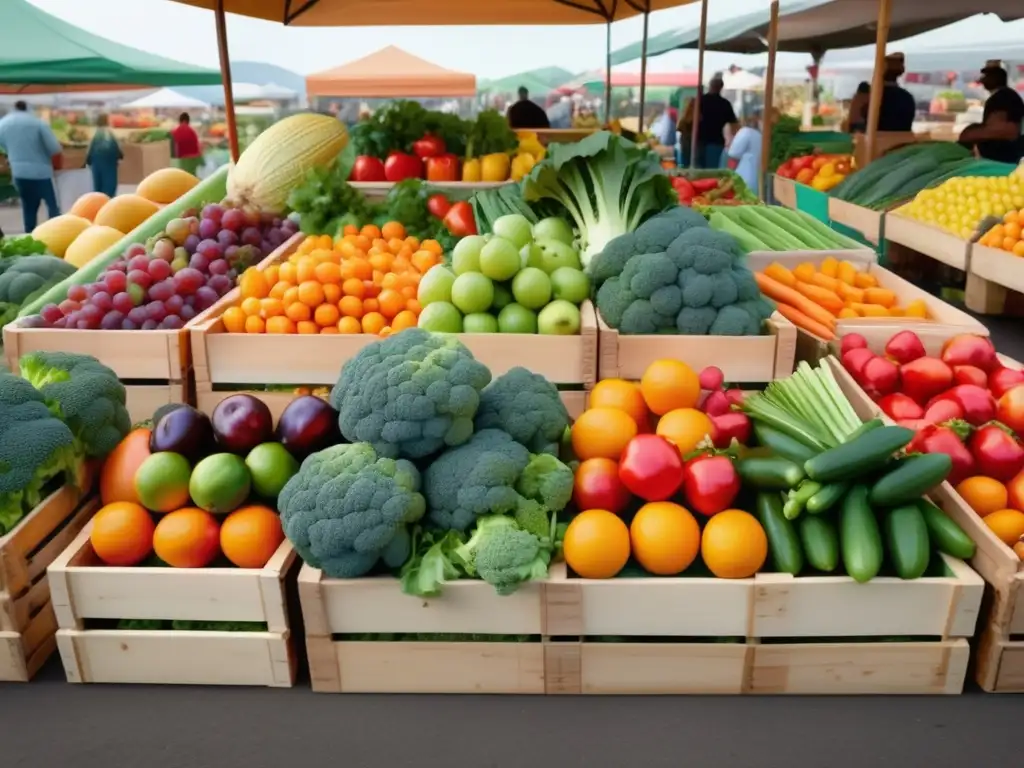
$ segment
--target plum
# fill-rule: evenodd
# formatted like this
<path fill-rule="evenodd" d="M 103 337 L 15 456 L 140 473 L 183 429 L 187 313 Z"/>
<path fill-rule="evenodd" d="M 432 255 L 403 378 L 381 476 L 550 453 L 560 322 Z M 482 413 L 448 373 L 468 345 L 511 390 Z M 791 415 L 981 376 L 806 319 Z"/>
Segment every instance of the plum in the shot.
<path fill-rule="evenodd" d="M 325 399 L 311 395 L 304 395 L 296 398 L 287 406 L 281 416 L 275 432 L 275 437 L 298 460 L 332 445 L 342 442 L 338 420 L 338 413 Z"/>
<path fill-rule="evenodd" d="M 209 418 L 204 413 L 190 406 L 182 405 L 165 413 L 155 423 L 150 440 L 150 449 L 151 453 L 164 452 L 172 452 L 180 454 L 191 462 L 201 459 L 210 451 L 214 443 L 214 432 Z"/>
<path fill-rule="evenodd" d="M 267 405 L 250 394 L 236 394 L 226 398 L 217 405 L 212 414 L 213 430 L 217 443 L 229 452 L 245 455 L 259 444 L 272 441 L 273 423 L 272 415 Z"/>

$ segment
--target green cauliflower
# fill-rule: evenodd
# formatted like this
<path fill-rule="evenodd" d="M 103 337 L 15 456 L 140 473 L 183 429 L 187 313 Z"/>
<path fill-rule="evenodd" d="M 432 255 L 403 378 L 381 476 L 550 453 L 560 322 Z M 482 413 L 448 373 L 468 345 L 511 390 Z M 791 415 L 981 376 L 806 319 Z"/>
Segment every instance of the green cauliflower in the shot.
<path fill-rule="evenodd" d="M 21 376 L 40 391 L 47 404 L 55 414 L 67 424 L 88 457 L 102 458 L 112 451 L 131 429 L 132 423 L 126 407 L 126 390 L 114 372 L 91 356 L 62 352 L 35 352 L 24 356 L 19 361 Z"/>
<path fill-rule="evenodd" d="M 431 522 L 442 530 L 467 531 L 478 517 L 493 514 L 509 514 L 534 510 L 538 505 L 547 513 L 561 511 L 569 503 L 573 488 L 573 474 L 571 469 L 549 454 L 535 455 L 505 432 L 497 429 L 486 429 L 475 433 L 468 443 L 445 451 L 428 466 L 424 474 L 424 488 Z"/>
<path fill-rule="evenodd" d="M 62 259 L 51 255 L 33 255 L 3 261 L 10 263 L 0 274 L 0 327 L 14 320 L 22 306 L 35 299 L 47 290 L 75 272 L 75 267 Z"/>
<path fill-rule="evenodd" d="M 479 518 L 474 531 L 467 543 L 456 550 L 455 554 L 463 562 L 469 575 L 478 577 L 493 586 L 499 595 L 506 596 L 514 593 L 524 581 L 546 579 L 554 548 L 554 538 L 549 531 L 540 537 L 522 528 L 514 519 L 501 515 L 491 515 Z"/>
<path fill-rule="evenodd" d="M 335 578 L 356 578 L 369 572 L 381 561 L 390 568 L 400 568 L 413 553 L 409 526 L 420 520 L 425 512 L 425 500 L 419 491 L 420 474 L 412 462 L 381 457 L 367 442 L 333 446 L 307 457 L 296 474 L 286 484 L 279 495 L 277 503 L 284 532 L 305 562 Z"/>
<path fill-rule="evenodd" d="M 0 372 L 0 536 L 8 532 L 41 501 L 52 487 L 68 482 L 77 483 L 81 461 L 75 449 L 75 438 L 66 424 L 54 416 L 37 390 L 25 380 L 5 372 Z"/>
<path fill-rule="evenodd" d="M 521 367 L 515 367 L 496 379 L 483 391 L 475 422 L 475 430 L 492 429 L 503 430 L 532 452 L 557 454 L 560 441 L 565 430 L 570 424 L 569 415 L 556 387 L 544 377 Z"/>
<path fill-rule="evenodd" d="M 389 457 L 424 458 L 445 448 L 463 444 L 471 437 L 482 390 L 491 382 L 491 372 L 454 336 L 430 333 L 419 329 L 407 329 L 391 337 L 369 344 L 343 365 L 339 379 L 330 395 L 331 405 L 339 411 L 339 424 L 342 435 L 349 441 L 370 443 L 380 455 Z"/>

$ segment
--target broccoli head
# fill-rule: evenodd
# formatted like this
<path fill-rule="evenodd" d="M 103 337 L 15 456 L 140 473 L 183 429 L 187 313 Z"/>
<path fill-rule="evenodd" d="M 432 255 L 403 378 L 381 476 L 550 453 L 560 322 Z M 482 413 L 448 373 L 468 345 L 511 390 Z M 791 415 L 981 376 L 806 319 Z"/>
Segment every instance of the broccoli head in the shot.
<path fill-rule="evenodd" d="M 676 206 L 649 219 L 637 228 L 633 234 L 637 253 L 646 253 L 663 251 L 682 234 L 691 229 L 709 229 L 709 224 L 706 218 L 687 206 Z"/>
<path fill-rule="evenodd" d="M 468 530 L 477 518 L 489 514 L 513 514 L 530 501 L 539 504 L 549 512 L 562 510 L 571 498 L 573 481 L 572 471 L 553 456 L 546 454 L 535 456 L 506 432 L 495 429 L 485 429 L 475 433 L 467 444 L 447 450 L 433 461 L 424 473 L 424 489 L 429 508 L 429 519 L 441 529 Z"/>
<path fill-rule="evenodd" d="M 338 381 L 330 395 L 330 404 L 338 410 L 340 431 L 348 441 L 370 443 L 381 456 L 391 457 L 422 458 L 448 447 L 464 444 L 473 433 L 473 421 L 480 403 L 480 393 L 491 380 L 490 371 L 473 357 L 472 353 L 453 336 L 434 334 L 418 329 L 407 329 L 395 335 L 368 345 L 344 364 Z"/>
<path fill-rule="evenodd" d="M 131 429 L 132 423 L 126 407 L 126 390 L 114 372 L 91 356 L 62 352 L 33 352 L 19 359 L 20 375 L 40 391 L 46 403 L 54 413 L 68 425 L 87 457 L 103 457 L 112 451 Z"/>
<path fill-rule="evenodd" d="M 22 306 L 67 277 L 75 271 L 75 267 L 61 258 L 49 255 L 31 255 L 9 260 L 10 264 L 0 275 L 0 326 L 14 320 Z"/>
<path fill-rule="evenodd" d="M 570 423 L 569 415 L 556 387 L 544 377 L 521 367 L 515 367 L 496 379 L 483 391 L 475 422 L 475 430 L 494 429 L 503 430 L 533 453 L 546 453 L 557 454 L 560 441 L 565 429 Z"/>
<path fill-rule="evenodd" d="M 603 282 L 619 275 L 622 271 L 627 261 L 635 254 L 639 252 L 635 239 L 634 233 L 627 233 L 615 237 L 606 244 L 602 251 L 594 256 L 587 270 L 593 280 L 593 285 L 599 287 Z"/>
<path fill-rule="evenodd" d="M 355 578 L 366 574 L 382 560 L 388 567 L 398 568 L 408 560 L 413 548 L 409 527 L 425 514 L 425 500 L 419 492 L 420 476 L 412 462 L 380 457 L 371 445 L 363 442 L 329 447 L 306 458 L 297 473 L 285 485 L 278 497 L 278 507 L 284 532 L 305 562 L 335 578 Z"/>
<path fill-rule="evenodd" d="M 0 536 L 11 530 L 24 516 L 40 503 L 51 486 L 68 482 L 77 483 L 80 464 L 72 432 L 64 422 L 54 416 L 43 400 L 42 396 L 29 382 L 7 373 L 0 373 Z"/>
<path fill-rule="evenodd" d="M 623 269 L 620 278 L 623 285 L 627 286 L 631 293 L 639 298 L 648 299 L 658 289 L 675 283 L 678 275 L 678 269 L 669 257 L 663 252 L 639 253 L 629 260 Z"/>
<path fill-rule="evenodd" d="M 456 555 L 465 565 L 468 574 L 477 576 L 494 587 L 499 595 L 509 595 L 515 592 L 522 582 L 546 579 L 554 545 L 552 536 L 541 538 L 523 529 L 511 518 L 499 515 L 480 517 L 472 535 L 467 543 L 456 550 Z"/>

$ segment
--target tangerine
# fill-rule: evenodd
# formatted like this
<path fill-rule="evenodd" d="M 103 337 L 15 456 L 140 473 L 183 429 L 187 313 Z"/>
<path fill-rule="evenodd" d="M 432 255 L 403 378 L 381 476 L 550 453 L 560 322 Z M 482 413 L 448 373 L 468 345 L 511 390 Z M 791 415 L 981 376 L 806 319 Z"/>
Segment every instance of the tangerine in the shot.
<path fill-rule="evenodd" d="M 704 562 L 714 575 L 720 578 L 748 578 L 754 575 L 763 565 L 767 557 L 768 549 L 767 537 L 761 525 L 754 516 L 742 510 L 730 509 L 719 513 L 708 520 L 702 534 L 701 549 Z"/>
<path fill-rule="evenodd" d="M 581 512 L 569 524 L 566 530 L 563 545 L 563 552 L 567 564 L 579 577 L 589 579 L 606 579 L 614 577 L 622 570 L 630 556 L 630 535 L 625 523 L 616 515 L 607 510 L 594 509 Z"/>
<path fill-rule="evenodd" d="M 674 444 L 684 456 L 694 451 L 705 438 L 714 434 L 714 425 L 711 419 L 706 414 L 695 408 L 681 408 L 668 412 L 659 419 L 656 429 L 656 434 L 665 438 Z"/>
<path fill-rule="evenodd" d="M 698 375 L 685 363 L 672 359 L 662 359 L 654 362 L 644 371 L 640 385 L 643 397 L 649 409 L 656 414 L 662 415 L 676 409 L 696 407 L 700 394 L 700 384 Z"/>
<path fill-rule="evenodd" d="M 106 505 L 98 511 L 93 519 L 90 535 L 90 542 L 98 558 L 109 566 L 134 566 L 145 560 L 153 550 L 155 525 L 149 512 L 139 504 L 132 502 L 120 501 Z"/>
<path fill-rule="evenodd" d="M 682 506 L 671 502 L 655 502 L 646 504 L 637 511 L 630 526 L 630 541 L 633 554 L 643 568 L 654 575 L 673 576 L 683 572 L 693 563 L 700 549 L 701 541 L 700 527 L 692 514 Z"/>
<path fill-rule="evenodd" d="M 1003 543 L 1012 547 L 1024 536 L 1024 512 L 1014 509 L 1000 509 L 989 514 L 982 518 L 984 522 Z"/>
<path fill-rule="evenodd" d="M 599 381 L 591 391 L 589 402 L 591 407 L 603 407 L 614 408 L 625 411 L 634 419 L 640 431 L 647 431 L 649 415 L 648 408 L 640 389 L 635 383 L 622 379 L 614 378 Z"/>
<path fill-rule="evenodd" d="M 215 519 L 210 513 L 198 508 L 187 507 L 172 512 L 162 517 L 153 534 L 153 549 L 158 557 L 172 567 L 185 568 L 199 568 L 208 566 L 219 555 L 219 527 Z"/>
<path fill-rule="evenodd" d="M 968 477 L 956 486 L 956 490 L 964 500 L 981 518 L 993 512 L 1007 508 L 1008 504 L 1008 489 L 1000 481 L 984 476 Z"/>
<path fill-rule="evenodd" d="M 601 457 L 618 460 L 629 441 L 637 434 L 638 428 L 633 418 L 627 412 L 614 408 L 600 407 L 587 409 L 573 424 L 571 430 L 571 441 L 575 455 L 582 461 L 591 458 Z"/>
<path fill-rule="evenodd" d="M 227 559 L 240 568 L 263 568 L 273 555 L 285 538 L 279 517 L 274 511 L 264 506 L 253 505 L 240 508 L 231 513 L 223 522 L 220 529 L 220 547 Z"/>

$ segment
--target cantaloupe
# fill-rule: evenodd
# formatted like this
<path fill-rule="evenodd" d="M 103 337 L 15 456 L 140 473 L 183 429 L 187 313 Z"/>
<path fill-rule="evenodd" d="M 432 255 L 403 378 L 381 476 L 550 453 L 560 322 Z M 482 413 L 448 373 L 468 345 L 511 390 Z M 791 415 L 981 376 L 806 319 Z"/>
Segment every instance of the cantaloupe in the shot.
<path fill-rule="evenodd" d="M 200 179 L 182 169 L 169 167 L 155 171 L 148 176 L 137 186 L 136 194 L 156 204 L 170 204 L 199 184 Z"/>
<path fill-rule="evenodd" d="M 104 193 L 93 191 L 85 194 L 79 197 L 71 208 L 70 213 L 84 218 L 92 222 L 98 212 L 111 198 Z"/>
<path fill-rule="evenodd" d="M 228 195 L 239 205 L 251 204 L 265 211 L 283 211 L 290 191 L 303 180 L 307 172 L 314 168 L 325 168 L 335 161 L 348 142 L 348 135 L 344 125 L 334 117 L 310 113 L 303 113 L 288 117 L 276 123 L 257 137 L 241 155 L 236 165 L 230 169 L 227 188 Z"/>
<path fill-rule="evenodd" d="M 128 194 L 114 197 L 99 210 L 94 220 L 95 225 L 112 228 L 124 233 L 130 232 L 151 216 L 158 212 L 159 208 L 156 204 L 137 194 Z"/>
<path fill-rule="evenodd" d="M 68 248 L 64 256 L 65 260 L 80 269 L 94 258 L 101 254 L 124 237 L 124 233 L 112 227 L 101 225 L 92 225 L 83 231 Z"/>
<path fill-rule="evenodd" d="M 33 238 L 45 244 L 49 252 L 56 256 L 63 258 L 68 248 L 75 239 L 92 224 L 89 220 L 78 215 L 66 214 L 50 219 L 36 227 L 31 234 Z"/>

